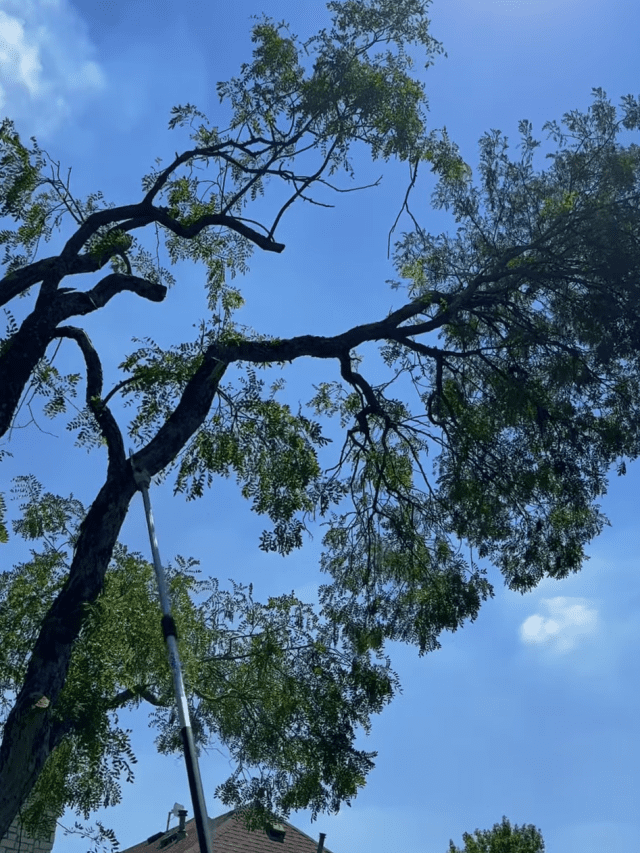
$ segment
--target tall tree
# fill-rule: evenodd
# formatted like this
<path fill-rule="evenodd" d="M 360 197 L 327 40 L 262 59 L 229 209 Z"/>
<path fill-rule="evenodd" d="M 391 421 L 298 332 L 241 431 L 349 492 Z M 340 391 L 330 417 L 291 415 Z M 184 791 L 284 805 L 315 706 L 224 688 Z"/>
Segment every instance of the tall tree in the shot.
<path fill-rule="evenodd" d="M 44 548 L 3 584 L 3 620 L 29 593 L 28 630 L 7 621 L 17 654 L 0 660 L 4 688 L 17 693 L 4 724 L 0 758 L 0 837 L 27 796 L 58 790 L 91 808 L 113 790 L 103 772 L 89 794 L 72 774 L 131 759 L 125 734 L 110 724 L 116 709 L 145 699 L 166 712 L 160 745 L 176 745 L 161 647 L 127 609 L 128 596 L 151 601 L 148 565 L 116 542 L 136 485 L 132 465 L 155 477 L 175 471 L 176 491 L 199 498 L 217 474 L 235 473 L 255 510 L 271 517 L 260 547 L 285 554 L 302 545 L 306 519 L 316 511 L 329 518 L 321 565 L 330 578 L 321 591 L 321 616 L 288 596 L 258 606 L 244 588 L 227 595 L 210 585 L 210 609 L 192 604 L 189 594 L 198 590 L 187 560 L 172 574 L 180 623 L 194 651 L 186 653 L 189 695 L 203 746 L 212 735 L 229 748 L 241 769 L 259 768 L 252 778 L 234 774 L 221 792 L 228 803 L 259 803 L 268 810 L 336 807 L 362 785 L 371 757 L 353 749 L 354 731 L 391 698 L 395 681 L 383 658 L 386 640 L 414 642 L 422 653 L 438 647 L 438 635 L 474 618 L 492 589 L 472 554 L 493 559 L 510 587 L 525 592 L 546 576 L 560 578 L 582 567 L 585 546 L 605 521 L 594 501 L 604 492 L 609 465 L 638 455 L 639 229 L 638 205 L 640 149 L 618 143 L 619 133 L 640 128 L 640 102 L 624 97 L 621 117 L 599 89 L 587 114 L 572 112 L 548 128 L 557 146 L 548 170 L 535 171 L 532 127 L 521 123 L 522 155 L 513 162 L 501 133 L 483 137 L 479 186 L 446 136 L 425 132 L 423 87 L 410 76 L 405 44 L 422 43 L 431 58 L 440 48 L 428 34 L 424 2 L 351 0 L 330 4 L 334 26 L 306 44 L 315 61 L 306 72 L 298 40 L 266 19 L 254 28 L 254 61 L 220 91 L 235 111 L 229 132 L 199 124 L 192 148 L 143 180 L 143 201 L 122 207 L 101 206 L 101 195 L 78 203 L 56 173 L 44 179 L 42 151 L 25 149 L 8 121 L 2 125 L 2 213 L 23 224 L 2 232 L 7 272 L 0 285 L 4 304 L 38 285 L 33 311 L 10 329 L 0 355 L 0 424 L 6 433 L 30 381 L 47 396 L 45 413 L 58 417 L 80 379 L 57 372 L 49 348 L 62 338 L 75 342 L 85 359 L 86 409 L 71 422 L 81 442 L 108 450 L 105 482 L 87 513 L 73 499 L 44 494 L 36 481 L 24 479 L 15 484 L 25 503 L 15 531 L 44 539 Z M 252 245 L 278 253 L 275 230 L 287 208 L 348 163 L 349 146 L 357 140 L 368 144 L 374 157 L 406 159 L 416 182 L 420 163 L 430 162 L 439 177 L 433 205 L 451 208 L 460 226 L 456 235 L 431 236 L 418 224 L 396 244 L 397 290 L 407 289 L 407 300 L 385 317 L 329 337 L 306 335 L 277 340 L 236 325 L 233 316 L 243 296 L 225 280 L 224 269 L 242 269 Z M 83 329 L 63 323 L 100 309 L 123 290 L 161 302 L 172 279 L 132 235 L 148 225 L 163 234 L 170 258 L 205 262 L 210 312 L 196 340 L 163 349 L 151 341 L 123 359 L 121 379 L 105 394 L 100 357 Z M 320 384 L 305 413 L 294 414 L 257 380 L 253 366 L 285 363 L 304 356 L 337 360 L 343 382 Z M 292 193 L 265 228 L 248 224 L 242 209 L 270 179 L 284 182 Z M 346 438 L 334 468 L 322 471 L 316 450 L 325 440 L 316 416 L 340 416 Z M 374 386 L 357 368 L 357 347 L 380 340 L 390 381 Z M 33 253 L 68 211 L 78 225 L 57 257 L 34 260 Z M 140 668 L 125 637 L 114 638 L 114 618 L 128 620 L 149 648 L 149 668 Z M 139 449 L 129 460 L 113 403 L 118 395 L 138 406 L 128 433 Z M 112 271 L 84 292 L 61 286 L 64 277 L 101 270 L 109 263 Z M 408 378 L 417 394 L 414 409 L 388 392 L 395 382 Z M 295 172 L 295 160 L 313 150 L 321 159 L 311 175 Z M 222 383 L 229 364 L 245 366 L 245 380 L 238 389 Z M 190 105 L 175 109 L 171 127 L 205 117 Z M 267 704 L 266 678 L 277 670 L 284 686 Z M 201 160 L 215 173 L 201 181 L 190 168 Z M 307 694 L 318 684 L 326 694 L 316 708 Z M 39 610 L 32 598 L 37 583 L 48 589 Z M 254 714 L 255 725 L 243 728 L 238 707 Z M 288 751 L 274 730 L 298 736 Z M 108 643 L 115 645 L 103 668 L 96 664 Z M 228 625 L 234 611 L 244 620 L 238 632 Z M 373 55 L 380 42 L 397 48 Z M 429 475 L 425 457 L 438 451 Z M 33 195 L 45 181 L 53 191 Z"/>
<path fill-rule="evenodd" d="M 369 727 L 369 715 L 380 710 L 392 696 L 397 680 L 385 660 L 372 661 L 368 652 L 335 646 L 331 627 L 292 594 L 273 597 L 264 606 L 253 599 L 252 588 L 235 584 L 229 592 L 220 589 L 216 579 L 197 580 L 195 561 L 178 558 L 167 572 L 196 744 L 205 749 L 212 741 L 225 746 L 234 764 L 234 772 L 217 793 L 225 802 L 251 804 L 256 796 L 282 811 L 296 808 L 334 809 L 354 795 L 372 766 L 372 754 L 352 748 L 357 726 Z M 160 626 L 161 616 L 153 567 L 138 554 L 116 543 L 98 600 L 87 608 L 56 709 L 58 746 L 49 755 L 20 817 L 32 837 L 44 832 L 51 812 L 61 815 L 67 806 L 88 817 L 93 810 L 121 801 L 120 778 L 133 782 L 134 757 L 127 732 L 118 725 L 117 709 L 149 703 L 159 751 L 169 754 L 183 749 L 172 683 Z M 13 491 L 23 502 L 21 516 L 13 523 L 16 533 L 32 543 L 40 539 L 41 549 L 32 551 L 31 559 L 0 577 L 0 629 L 3 639 L 0 662 L 3 690 L 19 688 L 44 618 L 65 583 L 84 510 L 79 501 L 46 493 L 33 476 L 17 479 Z M 95 841 L 115 840 L 102 825 Z M 249 815 L 253 826 L 262 816 L 261 809 Z M 48 706 L 45 699 L 35 713 L 44 712 Z M 194 597 L 207 596 L 197 605 Z"/>
<path fill-rule="evenodd" d="M 502 822 L 496 825 L 490 830 L 475 830 L 473 834 L 463 833 L 464 849 L 459 849 L 451 839 L 448 853 L 544 853 L 545 847 L 542 836 L 535 826 L 531 824 L 520 827 L 516 825 L 512 828 L 508 819 L 503 817 Z"/>
<path fill-rule="evenodd" d="M 254 59 L 218 91 L 233 113 L 229 129 L 218 130 L 192 105 L 174 108 L 170 129 L 191 124 L 193 147 L 144 178 L 142 200 L 118 208 L 104 202 L 101 192 L 79 202 L 60 176 L 60 166 L 34 143 L 29 151 L 7 118 L 0 128 L 0 215 L 19 224 L 0 232 L 5 249 L 1 304 L 38 292 L 20 324 L 10 312 L 8 333 L 0 348 L 0 435 L 9 431 L 26 391 L 33 387 L 45 396 L 44 414 L 61 415 L 80 382 L 80 374 L 62 375 L 53 362 L 60 342 L 76 345 L 84 361 L 85 408 L 71 423 L 81 443 L 108 451 L 104 483 L 87 512 L 74 500 L 44 492 L 35 478 L 21 477 L 15 484 L 16 496 L 24 501 L 14 532 L 43 543 L 32 559 L 2 576 L 0 670 L 5 712 L 0 759 L 0 838 L 26 801 L 28 822 L 38 822 L 48 804 L 59 813 L 69 803 L 86 812 L 119 797 L 118 778 L 134 761 L 126 733 L 117 727 L 117 709 L 145 700 L 157 709 L 161 749 L 177 749 L 177 722 L 171 718 L 171 686 L 157 627 L 147 627 L 152 601 L 148 564 L 116 543 L 136 486 L 132 464 L 152 478 L 177 468 L 177 489 L 195 498 L 215 474 L 235 470 L 255 510 L 269 515 L 275 528 L 264 534 L 262 547 L 285 554 L 302 543 L 300 514 L 326 510 L 345 490 L 336 479 L 322 475 L 315 449 L 325 443 L 319 425 L 277 401 L 275 388 L 266 395 L 251 366 L 289 360 L 323 347 L 320 339 L 282 358 L 276 341 L 238 326 L 232 317 L 243 297 L 226 279 L 243 270 L 253 247 L 279 254 L 276 230 L 288 209 L 341 171 L 353 176 L 349 155 L 353 143 L 365 143 L 374 157 L 415 162 L 431 150 L 445 169 L 456 160 L 454 150 L 425 129 L 424 87 L 410 76 L 409 47 L 419 45 L 429 64 L 442 48 L 428 33 L 427 1 L 350 0 L 328 4 L 334 23 L 303 44 L 267 17 L 253 27 Z M 354 748 L 355 731 L 390 698 L 395 680 L 384 660 L 375 660 L 368 647 L 345 643 L 307 607 L 288 595 L 260 605 L 240 586 L 231 595 L 208 587 L 209 599 L 196 610 L 186 592 L 205 591 L 191 578 L 187 560 L 173 577 L 189 692 L 200 745 L 213 735 L 229 749 L 237 768 L 219 793 L 225 802 L 254 804 L 280 812 L 303 807 L 334 808 L 357 791 L 372 764 L 370 755 Z M 105 391 L 101 358 L 83 328 L 66 322 L 99 311 L 124 291 L 160 303 L 175 279 L 135 236 L 145 229 L 162 236 L 171 262 L 186 258 L 206 264 L 209 313 L 196 339 L 164 351 L 152 342 L 123 359 L 123 379 Z M 285 190 L 266 224 L 256 224 L 244 210 L 272 182 Z M 119 396 L 139 405 L 128 433 L 139 450 L 129 460 L 115 405 Z M 69 216 L 76 222 L 60 255 L 36 259 L 38 249 Z M 229 364 L 246 364 L 246 377 L 237 390 L 221 384 Z M 102 273 L 92 287 L 67 287 L 73 276 Z M 331 349 L 346 361 L 349 347 L 328 342 Z"/>

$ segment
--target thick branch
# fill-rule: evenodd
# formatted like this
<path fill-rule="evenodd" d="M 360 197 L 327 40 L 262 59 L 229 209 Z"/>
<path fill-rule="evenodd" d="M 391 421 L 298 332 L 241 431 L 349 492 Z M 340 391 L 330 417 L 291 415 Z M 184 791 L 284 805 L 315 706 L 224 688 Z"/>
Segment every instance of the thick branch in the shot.
<path fill-rule="evenodd" d="M 147 280 L 138 276 L 121 273 L 111 273 L 104 277 L 90 290 L 83 292 L 72 291 L 60 292 L 55 303 L 60 322 L 72 316 L 85 315 L 103 307 L 117 294 L 125 291 L 129 291 L 153 302 L 162 302 L 166 296 L 167 287 L 158 283 Z"/>
<path fill-rule="evenodd" d="M 227 227 L 243 236 L 263 250 L 281 253 L 286 245 L 274 241 L 271 236 L 267 236 L 248 226 L 243 222 L 235 217 L 223 214 L 208 214 L 198 219 L 189 225 L 183 225 L 169 215 L 167 208 L 154 208 L 154 216 L 148 221 L 156 221 L 180 237 L 188 239 L 197 235 L 205 228 L 211 225 L 218 225 Z M 129 223 L 123 223 L 123 230 L 130 230 L 130 227 L 138 227 L 134 225 L 129 227 Z"/>
<path fill-rule="evenodd" d="M 97 232 L 99 228 L 128 219 L 145 216 L 149 216 L 153 209 L 152 206 L 144 203 L 125 205 L 118 207 L 102 209 L 91 214 L 68 240 L 60 255 L 62 261 L 67 262 L 77 255 L 91 236 Z"/>
<path fill-rule="evenodd" d="M 84 330 L 74 327 L 62 327 L 56 330 L 54 337 L 63 337 L 75 340 L 82 352 L 85 362 L 87 374 L 86 387 L 86 405 L 94 414 L 107 444 L 110 464 L 120 465 L 124 464 L 125 458 L 124 443 L 121 432 L 115 419 L 105 402 L 100 399 L 102 394 L 103 376 L 102 366 L 99 357 L 88 336 Z"/>
<path fill-rule="evenodd" d="M 104 586 L 104 577 L 130 502 L 138 487 L 130 464 L 118 454 L 111 455 L 106 481 L 81 526 L 68 579 L 44 619 L 29 663 L 23 686 L 5 724 L 0 752 L 0 838 L 4 835 L 20 804 L 27 799 L 47 759 L 65 731 L 65 723 L 54 720 L 52 713 L 68 674 L 73 648 L 82 627 L 87 605 L 94 603 Z M 200 368 L 188 384 L 176 410 L 158 434 L 131 462 L 153 476 L 171 462 L 205 419 L 226 366 L 219 363 L 211 353 L 207 353 Z M 35 704 L 43 696 L 49 700 L 49 706 L 43 709 Z M 94 356 L 87 350 L 89 363 Z M 95 376 L 95 365 L 89 371 Z"/>
<path fill-rule="evenodd" d="M 141 450 L 132 456 L 131 463 L 139 471 L 152 478 L 169 465 L 176 457 L 206 418 L 222 377 L 228 366 L 215 356 L 209 348 L 200 367 L 189 381 L 176 408 L 152 440 Z"/>
<path fill-rule="evenodd" d="M 41 281 L 55 271 L 59 261 L 57 257 L 53 256 L 30 264 L 7 275 L 0 280 L 0 307 L 6 304 L 35 284 Z"/>
<path fill-rule="evenodd" d="M 254 363 L 273 363 L 289 361 L 305 356 L 325 359 L 334 358 L 339 359 L 343 354 L 367 342 L 382 340 L 402 340 L 406 335 L 406 329 L 398 324 L 409 318 L 425 311 L 425 300 L 421 298 L 393 312 L 383 320 L 356 326 L 338 335 L 331 337 L 307 335 L 296 336 L 286 340 L 270 341 L 260 341 L 248 340 L 227 344 L 213 343 L 208 350 L 218 359 L 227 363 L 246 361 Z M 439 328 L 451 319 L 452 309 L 447 308 L 432 319 L 420 325 L 422 332 L 427 333 Z"/>
<path fill-rule="evenodd" d="M 118 454 L 111 455 L 106 481 L 81 526 L 68 579 L 44 619 L 30 659 L 23 686 L 5 724 L 0 752 L 0 838 L 4 835 L 20 804 L 27 799 L 48 757 L 63 735 L 66 723 L 54 720 L 52 713 L 67 677 L 74 645 L 80 633 L 88 604 L 93 604 L 103 588 L 105 574 L 131 500 L 137 489 L 131 465 Z M 206 417 L 226 365 L 219 363 L 211 353 L 207 353 L 201 367 L 190 381 L 176 410 L 158 434 L 131 462 L 154 476 L 175 457 Z M 43 709 L 35 704 L 43 696 L 49 700 L 49 706 Z M 95 365 L 89 368 L 95 385 Z M 87 350 L 89 364 L 94 356 Z M 80 342 L 80 336 L 67 334 Z"/>
<path fill-rule="evenodd" d="M 93 273 L 100 269 L 115 255 L 120 253 L 116 249 L 99 257 L 94 254 L 89 253 L 73 256 L 64 260 L 57 256 L 46 258 L 28 265 L 9 274 L 0 281 L 0 306 L 4 305 L 34 285 L 47 279 L 57 277 L 59 281 L 66 276 Z M 160 297 L 140 290 L 140 295 L 155 301 L 161 301 Z M 119 289 L 131 289 L 138 292 L 135 288 L 125 287 Z M 157 289 L 162 285 L 153 285 Z M 70 292 L 63 289 L 58 292 Z M 148 282 L 147 287 L 153 284 Z"/>
<path fill-rule="evenodd" d="M 34 310 L 25 320 L 0 358 L 0 387 L 3 393 L 0 397 L 0 435 L 4 434 L 10 426 L 23 392 L 38 362 L 43 358 L 50 341 L 59 336 L 55 327 L 72 316 L 85 315 L 102 307 L 118 293 L 128 290 L 152 301 L 162 301 L 166 294 L 166 287 L 139 277 L 118 273 L 113 273 L 106 276 L 87 292 L 60 290 L 43 303 L 39 300 Z M 61 336 L 72 337 L 77 340 L 86 356 L 91 345 L 87 336 L 82 344 L 77 334 L 73 332 Z M 102 382 L 100 371 L 100 387 Z"/>
<path fill-rule="evenodd" d="M 68 674 L 73 648 L 81 629 L 88 604 L 94 603 L 103 588 L 105 574 L 131 499 L 135 493 L 136 486 L 129 468 L 110 465 L 109 475 L 81 526 L 68 579 L 44 618 L 28 666 L 24 682 L 5 724 L 0 752 L 0 837 L 4 836 L 20 805 L 27 800 L 49 756 L 64 734 L 65 724 L 54 719 L 53 711 Z M 49 705 L 36 704 L 43 696 L 49 700 Z"/>
<path fill-rule="evenodd" d="M 0 357 L 0 416 L 0 436 L 5 434 L 10 427 L 23 393 L 38 362 L 43 358 L 47 348 L 52 339 L 52 327 L 56 325 L 41 311 L 34 311 L 24 322 L 16 334 L 10 339 L 4 352 Z"/>

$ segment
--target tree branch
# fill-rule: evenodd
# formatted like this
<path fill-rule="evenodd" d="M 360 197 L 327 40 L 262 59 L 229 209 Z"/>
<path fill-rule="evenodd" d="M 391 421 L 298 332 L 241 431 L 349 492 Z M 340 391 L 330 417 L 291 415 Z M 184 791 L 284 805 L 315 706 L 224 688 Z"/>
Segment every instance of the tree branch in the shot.
<path fill-rule="evenodd" d="M 7 275 L 0 280 L 0 308 L 25 291 L 31 286 L 41 281 L 55 270 L 59 262 L 58 257 L 52 256 L 30 264 Z"/>
<path fill-rule="evenodd" d="M 128 290 L 152 301 L 163 301 L 167 291 L 166 287 L 139 277 L 118 273 L 111 273 L 86 292 L 79 292 L 62 289 L 56 291 L 46 300 L 38 300 L 34 309 L 11 339 L 0 357 L 0 387 L 4 390 L 0 400 L 0 435 L 4 434 L 10 426 L 23 392 L 39 360 L 44 357 L 47 347 L 55 337 L 73 337 L 80 345 L 86 358 L 92 348 L 88 337 L 80 338 L 80 329 L 65 335 L 59 335 L 56 326 L 71 316 L 88 314 L 104 306 L 117 293 Z M 105 427 L 115 439 L 115 434 L 105 421 Z M 102 385 L 102 376 L 100 367 L 100 389 Z M 100 396 L 101 392 L 92 396 Z"/>
<path fill-rule="evenodd" d="M 118 694 L 106 702 L 104 706 L 106 710 L 110 710 L 122 707 L 132 699 L 141 698 L 145 700 L 156 707 L 167 707 L 167 703 L 161 700 L 144 685 L 137 685 L 132 688 L 128 688 Z"/>
<path fill-rule="evenodd" d="M 300 357 L 307 356 L 324 359 L 335 358 L 339 360 L 343 354 L 367 342 L 382 340 L 400 340 L 406 335 L 405 328 L 399 325 L 404 320 L 425 310 L 425 301 L 420 299 L 400 308 L 382 320 L 353 327 L 345 332 L 332 337 L 306 335 L 296 336 L 286 340 L 266 341 L 244 340 L 232 344 L 214 343 L 210 345 L 210 352 L 218 359 L 226 363 L 245 361 L 260 364 L 290 361 Z M 448 321 L 453 311 L 448 308 L 429 321 L 419 326 L 423 333 L 438 329 Z M 456 300 L 449 297 L 452 303 Z"/>
<path fill-rule="evenodd" d="M 65 276 L 97 272 L 115 255 L 122 255 L 121 250 L 116 249 L 99 257 L 90 253 L 74 256 L 64 259 L 60 256 L 53 256 L 30 264 L 9 274 L 0 280 L 0 307 L 25 291 L 33 285 L 47 280 L 59 282 Z M 152 301 L 162 301 L 166 292 L 164 286 L 147 281 L 136 276 L 115 273 L 112 275 L 132 279 L 131 284 L 122 285 L 113 293 L 128 289 Z M 73 290 L 67 288 L 56 291 L 60 293 L 69 293 Z M 68 315 L 80 313 L 88 313 L 84 311 L 73 311 Z M 108 275 L 103 281 L 113 278 Z"/>
<path fill-rule="evenodd" d="M 194 237 L 207 227 L 211 225 L 219 225 L 224 226 L 246 238 L 263 250 L 280 253 L 284 250 L 285 244 L 275 242 L 270 235 L 266 236 L 244 224 L 241 220 L 235 217 L 223 214 L 207 214 L 189 225 L 183 225 L 169 215 L 168 208 L 154 208 L 154 216 L 148 220 L 157 222 L 180 237 L 187 239 Z M 122 227 L 124 231 L 139 226 L 135 224 L 124 223 Z"/>
<path fill-rule="evenodd" d="M 280 220 L 286 211 L 304 191 L 310 184 L 319 178 L 328 164 L 338 144 L 338 138 L 334 142 L 330 147 L 323 161 L 320 166 L 314 174 L 309 176 L 304 179 L 301 186 L 296 188 L 295 193 L 287 200 L 278 213 L 273 223 L 269 233 L 271 239 L 275 231 Z"/>
<path fill-rule="evenodd" d="M 138 276 L 121 273 L 111 273 L 104 277 L 90 290 L 82 292 L 76 291 L 60 291 L 56 300 L 60 305 L 58 322 L 73 316 L 85 315 L 103 307 L 111 299 L 116 295 L 124 291 L 130 291 L 141 297 L 153 302 L 161 302 L 166 298 L 167 287 L 163 285 Z"/>
<path fill-rule="evenodd" d="M 107 444 L 110 464 L 122 465 L 126 458 L 123 438 L 117 422 L 105 402 L 101 400 L 103 377 L 102 366 L 99 357 L 88 336 L 84 330 L 74 327 L 62 327 L 56 330 L 54 337 L 67 338 L 75 340 L 82 352 L 85 362 L 87 374 L 86 401 L 87 406 L 93 413 L 99 425 Z"/>
<path fill-rule="evenodd" d="M 147 445 L 131 457 L 130 464 L 145 473 L 152 478 L 170 464 L 184 447 L 189 439 L 202 424 L 208 413 L 220 381 L 226 370 L 228 365 L 214 355 L 211 347 L 209 347 L 199 368 L 186 385 L 179 403 L 167 420 Z"/>

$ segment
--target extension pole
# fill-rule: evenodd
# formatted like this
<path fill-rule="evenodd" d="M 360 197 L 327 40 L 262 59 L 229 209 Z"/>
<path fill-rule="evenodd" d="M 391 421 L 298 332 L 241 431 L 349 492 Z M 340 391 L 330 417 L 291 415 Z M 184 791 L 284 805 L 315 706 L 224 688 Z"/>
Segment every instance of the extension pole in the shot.
<path fill-rule="evenodd" d="M 171 613 L 171 608 L 163 569 L 161 563 L 148 491 L 150 480 L 148 473 L 136 467 L 130 450 L 131 464 L 135 480 L 142 494 L 162 611 L 162 629 L 174 682 L 174 689 L 180 722 L 185 760 L 200 849 L 201 853 L 213 853 L 212 842 L 204 795 L 183 681 L 181 665 L 178 651 L 176 626 Z"/>

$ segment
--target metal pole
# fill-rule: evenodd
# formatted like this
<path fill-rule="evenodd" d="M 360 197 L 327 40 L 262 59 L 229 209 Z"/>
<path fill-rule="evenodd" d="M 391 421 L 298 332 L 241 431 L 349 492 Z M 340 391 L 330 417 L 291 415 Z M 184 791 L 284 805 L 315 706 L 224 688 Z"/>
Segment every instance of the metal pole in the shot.
<path fill-rule="evenodd" d="M 148 473 L 136 467 L 130 450 L 131 464 L 135 480 L 142 494 L 162 611 L 162 629 L 174 682 L 174 689 L 180 722 L 186 767 L 193 806 L 199 844 L 201 853 L 213 853 L 212 840 L 204 795 L 183 681 L 182 672 L 178 651 L 176 626 L 171 613 L 171 608 L 163 569 L 161 563 L 148 491 L 150 480 Z"/>

